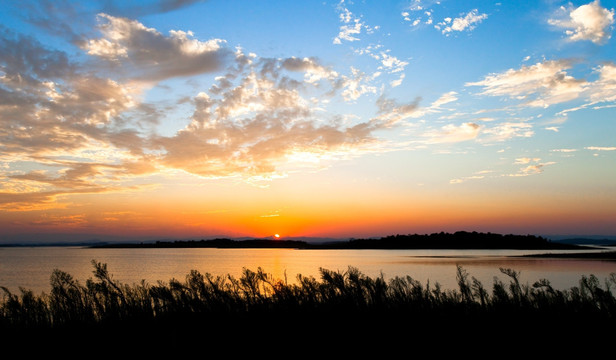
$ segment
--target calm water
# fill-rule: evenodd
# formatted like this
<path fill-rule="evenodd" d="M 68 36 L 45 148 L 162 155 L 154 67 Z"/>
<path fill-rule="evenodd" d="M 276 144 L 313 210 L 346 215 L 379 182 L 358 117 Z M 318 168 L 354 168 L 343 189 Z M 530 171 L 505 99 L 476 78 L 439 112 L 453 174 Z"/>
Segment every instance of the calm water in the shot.
<path fill-rule="evenodd" d="M 129 284 L 137 283 L 143 280 L 153 284 L 159 281 L 166 282 L 173 278 L 181 280 L 192 270 L 215 275 L 231 275 L 239 278 L 243 268 L 254 270 L 260 267 L 277 278 L 293 282 L 298 274 L 319 278 L 319 268 L 344 271 L 350 266 L 355 267 L 368 276 L 378 276 L 382 273 L 385 278 L 408 275 L 424 284 L 429 280 L 431 284 L 437 282 L 444 288 L 456 289 L 456 265 L 462 265 L 470 275 L 481 281 L 490 290 L 495 276 L 508 284 L 509 279 L 499 271 L 499 267 L 510 268 L 521 272 L 521 281 L 530 285 L 540 279 L 548 279 L 556 289 L 567 289 L 578 285 L 581 276 L 593 274 L 603 281 L 616 271 L 616 262 L 595 260 L 540 258 L 514 258 L 509 256 L 547 252 L 543 251 L 439 250 L 304 250 L 282 249 L 96 249 L 77 247 L 9 247 L 0 249 L 0 284 L 15 293 L 22 287 L 38 293 L 49 292 L 49 279 L 53 270 L 58 269 L 67 272 L 83 284 L 87 279 L 92 277 L 92 260 L 107 263 L 110 272 L 116 280 Z"/>

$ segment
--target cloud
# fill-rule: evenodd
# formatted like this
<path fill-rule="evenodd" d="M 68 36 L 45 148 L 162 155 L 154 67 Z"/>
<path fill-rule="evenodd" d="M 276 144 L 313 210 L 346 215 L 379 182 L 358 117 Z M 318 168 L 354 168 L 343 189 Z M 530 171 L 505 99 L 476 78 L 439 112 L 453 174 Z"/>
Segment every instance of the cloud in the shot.
<path fill-rule="evenodd" d="M 613 63 L 606 63 L 599 66 L 595 71 L 599 74 L 599 78 L 596 81 L 592 83 L 589 89 L 589 98 L 593 103 L 608 102 L 612 102 L 616 101 L 616 65 Z"/>
<path fill-rule="evenodd" d="M 540 164 L 536 164 L 530 165 L 521 169 L 521 173 L 519 174 L 526 175 L 537 174 L 543 172 L 543 169 L 545 166 L 555 164 L 555 162 L 548 162 L 550 163 Z"/>
<path fill-rule="evenodd" d="M 515 164 L 528 164 L 532 162 L 537 162 L 541 160 L 540 158 L 529 158 L 526 157 L 522 158 L 517 158 L 515 162 Z"/>
<path fill-rule="evenodd" d="M 448 182 L 451 184 L 458 184 L 471 180 L 478 180 L 486 178 L 486 175 L 495 172 L 492 170 L 481 170 L 483 171 L 479 171 L 475 172 L 472 176 L 463 177 L 454 179 L 452 179 Z"/>
<path fill-rule="evenodd" d="M 548 23 L 555 26 L 566 29 L 565 33 L 570 41 L 590 41 L 596 44 L 605 44 L 611 37 L 611 27 L 614 23 L 614 9 L 609 10 L 601 6 L 599 0 L 596 0 L 592 2 L 575 8 L 567 8 L 561 7 L 560 11 L 565 14 L 560 16 L 560 19 L 549 19 Z"/>
<path fill-rule="evenodd" d="M 341 44 L 343 40 L 351 42 L 361 40 L 355 36 L 360 34 L 362 29 L 366 25 L 358 18 L 356 18 L 348 8 L 342 6 L 343 1 L 338 5 L 339 17 L 342 24 L 340 27 L 338 35 L 334 38 L 333 43 L 336 44 Z"/>
<path fill-rule="evenodd" d="M 91 58 L 85 63 L 72 63 L 64 52 L 50 50 L 32 38 L 16 36 L 4 29 L 0 33 L 0 45 L 8 50 L 0 53 L 0 116 L 7 125 L 0 129 L 0 141 L 2 152 L 2 180 L 0 202 L 4 208 L 34 209 L 33 201 L 45 206 L 62 206 L 56 202 L 62 196 L 130 189 L 137 176 L 146 176 L 173 169 L 205 177 L 236 176 L 246 178 L 264 178 L 278 176 L 291 159 L 308 158 L 317 160 L 342 158 L 368 151 L 381 151 L 375 132 L 389 128 L 410 116 L 416 109 L 416 102 L 401 105 L 392 101 L 378 102 L 379 112 L 374 118 L 340 121 L 340 116 L 324 114 L 315 104 L 324 104 L 328 98 L 339 96 L 346 101 L 354 101 L 366 94 L 376 94 L 377 88 L 371 83 L 379 74 L 367 75 L 353 67 L 348 74 L 341 74 L 324 65 L 316 58 L 261 58 L 253 54 L 245 54 L 240 48 L 230 51 L 222 40 L 200 41 L 190 31 L 174 30 L 165 35 L 137 21 L 101 13 L 98 18 L 101 37 L 89 39 L 79 47 Z M 186 126 L 174 133 L 163 134 L 139 132 L 145 115 L 159 113 L 155 105 L 141 102 L 144 92 L 159 81 L 179 76 L 216 72 L 215 82 L 209 89 L 195 94 L 182 105 L 192 107 L 192 116 L 186 119 Z M 392 73 L 401 73 L 406 63 L 383 52 L 381 67 Z M 103 75 L 120 73 L 114 80 Z"/>
<path fill-rule="evenodd" d="M 3 180 L 0 199 L 0 207 L 5 209 L 30 210 L 62 206 L 55 201 L 62 195 L 119 191 L 130 187 L 122 184 L 125 178 L 155 171 L 144 151 L 145 140 L 138 131 L 132 128 L 132 121 L 123 116 L 136 107 L 135 92 L 130 86 L 97 75 L 91 71 L 82 69 L 80 64 L 71 62 L 64 52 L 49 49 L 33 38 L 17 35 L 2 28 L 0 32 L 0 45 L 7 50 L 0 53 L 0 116 L 3 126 L 0 130 L 0 143 L 2 167 L 0 176 Z"/>
<path fill-rule="evenodd" d="M 38 0 L 36 1 L 23 1 L 15 2 L 16 7 L 21 8 L 20 14 L 24 14 L 24 20 L 42 29 L 47 33 L 64 38 L 68 38 L 73 43 L 78 44 L 84 41 L 83 29 L 90 26 L 90 4 L 86 5 L 82 2 L 50 0 Z M 106 0 L 96 2 L 103 12 L 110 15 L 121 14 L 125 17 L 134 18 L 150 15 L 165 13 L 187 7 L 203 0 L 153 0 L 143 3 L 131 1 Z"/>
<path fill-rule="evenodd" d="M 75 69 L 64 52 L 55 50 L 51 50 L 45 47 L 33 38 L 19 34 L 15 34 L 0 24 L 0 46 L 3 50 L 0 53 L 0 64 L 2 64 L 0 81 L 6 86 L 13 87 L 19 86 L 27 91 L 41 85 L 41 79 L 59 79 L 71 76 Z M 13 95 L 13 100 L 17 94 L 6 94 L 6 96 Z"/>
<path fill-rule="evenodd" d="M 442 95 L 436 100 L 426 107 L 420 108 L 413 112 L 412 117 L 417 118 L 422 117 L 428 114 L 438 113 L 444 110 L 443 106 L 458 100 L 458 93 L 454 91 L 450 91 Z"/>
<path fill-rule="evenodd" d="M 429 25 L 433 23 L 432 11 L 424 11 L 423 6 L 417 3 L 408 7 L 409 11 L 413 11 L 414 13 L 421 12 L 421 14 L 414 14 L 414 19 L 411 19 L 411 14 L 407 11 L 400 12 L 402 17 L 403 17 L 404 21 L 411 22 L 412 27 L 416 27 L 422 24 Z"/>
<path fill-rule="evenodd" d="M 345 101 L 352 101 L 356 100 L 363 95 L 369 93 L 376 93 L 378 89 L 374 86 L 369 84 L 373 77 L 368 75 L 353 67 L 352 66 L 350 76 L 342 75 L 339 85 L 339 87 L 343 89 L 341 93 Z"/>
<path fill-rule="evenodd" d="M 512 138 L 521 137 L 530 137 L 534 135 L 534 131 L 532 129 L 532 124 L 525 122 L 506 122 L 498 124 L 491 127 L 487 127 L 483 128 L 482 133 L 484 137 L 480 140 L 487 142 L 494 142 L 492 141 L 501 142 Z"/>
<path fill-rule="evenodd" d="M 474 175 L 476 176 L 472 176 L 466 177 L 453 179 L 448 183 L 453 184 L 458 184 L 471 180 L 477 180 L 485 178 L 485 176 L 481 175 Z"/>
<path fill-rule="evenodd" d="M 164 36 L 155 29 L 147 27 L 137 21 L 102 13 L 98 15 L 99 21 L 99 29 L 103 37 L 89 40 L 83 44 L 83 48 L 91 55 L 107 61 L 110 66 L 125 70 L 125 75 L 143 80 L 152 80 L 157 81 L 172 77 L 193 75 L 221 70 L 228 59 L 232 58 L 233 51 L 223 46 L 224 41 L 220 39 L 201 41 L 193 38 L 194 34 L 189 31 L 171 30 L 168 36 Z"/>
<path fill-rule="evenodd" d="M 417 98 L 412 102 L 404 104 L 400 104 L 394 100 L 381 95 L 376 102 L 378 109 L 377 116 L 371 121 L 381 123 L 384 127 L 388 127 L 402 121 L 414 117 L 418 111 L 419 98 Z"/>
<path fill-rule="evenodd" d="M 440 130 L 435 131 L 431 131 L 425 134 L 429 139 L 427 143 L 449 143 L 466 141 L 474 139 L 478 136 L 481 129 L 481 126 L 475 123 L 472 123 L 464 123 L 460 125 L 455 125 L 451 124 L 443 126 Z"/>
<path fill-rule="evenodd" d="M 481 23 L 483 20 L 487 19 L 488 15 L 484 13 L 485 14 L 479 14 L 477 9 L 472 10 L 462 17 L 454 18 L 453 20 L 450 18 L 445 18 L 443 22 L 442 22 L 437 25 L 437 29 L 440 29 L 442 26 L 442 34 L 448 34 L 454 31 L 462 32 L 466 30 L 471 32 L 476 26 L 475 24 Z"/>
<path fill-rule="evenodd" d="M 135 18 L 155 14 L 161 14 L 177 10 L 186 7 L 188 7 L 196 3 L 202 2 L 205 0 L 156 0 L 147 2 L 147 4 L 143 4 L 136 2 L 112 1 L 105 1 L 103 11 L 111 14 L 120 13 L 126 16 Z"/>
<path fill-rule="evenodd" d="M 2 149 L 5 154 L 20 153 L 42 156 L 48 153 L 77 150 L 96 141 L 105 142 L 119 134 L 125 137 L 126 132 L 116 128 L 118 116 L 135 105 L 132 89 L 112 80 L 99 77 L 89 72 L 81 72 L 78 65 L 69 62 L 66 53 L 48 49 L 34 39 L 2 31 L 0 35 L 0 45 L 7 50 L 0 53 L 0 65 L 3 73 L 0 79 L 0 91 L 1 97 L 0 115 L 5 125 L 0 131 Z"/>
<path fill-rule="evenodd" d="M 542 163 L 540 158 L 529 158 L 526 157 L 522 158 L 517 158 L 514 164 L 517 165 L 526 165 L 521 167 L 519 171 L 515 173 L 504 175 L 510 177 L 521 177 L 533 175 L 542 173 L 545 167 L 556 164 L 556 162 L 544 162 Z"/>
<path fill-rule="evenodd" d="M 294 57 L 284 59 L 281 65 L 286 70 L 305 73 L 305 81 L 308 83 L 313 84 L 323 79 L 334 81 L 339 77 L 339 73 L 320 64 L 316 58 L 304 58 L 302 59 Z"/>
<path fill-rule="evenodd" d="M 535 64 L 530 66 L 523 66 L 519 69 L 510 69 L 502 73 L 488 75 L 482 81 L 466 83 L 465 86 L 479 86 L 483 88 L 481 95 L 498 96 L 506 96 L 513 99 L 522 100 L 525 106 L 538 107 L 544 107 L 578 98 L 588 87 L 588 83 L 583 80 L 578 80 L 567 74 L 566 70 L 571 67 L 571 62 L 566 60 L 555 60 Z"/>
<path fill-rule="evenodd" d="M 523 66 L 519 69 L 510 69 L 504 72 L 486 76 L 482 81 L 466 83 L 465 86 L 481 86 L 482 90 L 479 95 L 506 97 L 515 101 L 521 101 L 520 106 L 541 107 L 546 108 L 552 105 L 563 103 L 573 100 L 581 100 L 587 102 L 580 105 L 560 111 L 556 115 L 565 116 L 569 113 L 589 108 L 597 109 L 602 108 L 594 105 L 601 103 L 616 102 L 616 65 L 610 62 L 606 62 L 594 68 L 593 72 L 599 76 L 595 81 L 576 79 L 566 72 L 573 66 L 572 61 L 566 60 L 557 60 L 555 61 L 547 61 L 529 66 Z M 555 124 L 564 123 L 564 117 L 550 123 Z M 551 127 L 546 130 L 558 131 L 558 127 Z M 602 107 L 612 107 L 615 105 L 609 104 Z"/>
<path fill-rule="evenodd" d="M 356 99 L 364 93 L 377 90 L 361 84 L 366 80 L 365 75 L 353 68 L 351 76 L 339 75 L 323 66 L 315 59 L 288 58 L 284 59 L 257 58 L 240 71 L 231 68 L 232 75 L 220 77 L 209 93 L 202 92 L 193 98 L 194 112 L 189 124 L 172 136 L 157 136 L 150 142 L 159 155 L 160 164 L 165 167 L 179 169 L 204 177 L 238 176 L 251 178 L 276 175 L 285 164 L 288 158 L 302 158 L 297 154 L 310 154 L 311 158 L 327 157 L 361 152 L 375 142 L 374 132 L 387 127 L 400 120 L 403 114 L 396 117 L 391 114 L 411 110 L 401 106 L 384 108 L 381 114 L 372 120 L 341 124 L 335 117 L 328 119 L 316 113 L 311 102 L 303 94 L 318 90 L 332 96 L 338 93 L 347 100 Z M 299 83 L 290 79 L 294 74 L 303 74 L 304 81 Z M 316 79 L 325 80 L 325 84 L 317 84 Z"/>
<path fill-rule="evenodd" d="M 409 62 L 402 61 L 395 57 L 390 55 L 385 52 L 381 52 L 380 56 L 381 60 L 382 68 L 392 73 L 402 72 Z"/>
<path fill-rule="evenodd" d="M 361 31 L 363 25 L 359 19 L 355 19 L 353 25 L 343 25 L 340 27 L 340 31 L 337 37 L 333 41 L 334 44 L 341 44 L 343 40 L 353 42 L 351 41 L 356 41 L 361 40 L 354 35 L 360 35 Z"/>
<path fill-rule="evenodd" d="M 595 146 L 591 146 L 590 147 L 586 147 L 584 148 L 588 150 L 599 151 L 616 151 L 616 147 L 603 147 Z"/>
<path fill-rule="evenodd" d="M 351 67 L 352 77 L 356 78 L 361 73 L 362 80 L 373 80 L 384 74 L 389 75 L 383 82 L 382 87 L 385 87 L 385 81 L 389 87 L 394 88 L 400 86 L 406 77 L 404 71 L 409 62 L 392 55 L 390 49 L 384 49 L 383 44 L 375 44 L 373 43 L 366 46 L 362 46 L 358 48 L 353 48 L 353 53 L 360 55 L 366 55 L 378 62 L 377 68 L 369 72 L 369 75 L 365 76 L 363 71 L 358 70 L 356 65 Z M 354 35 L 358 35 L 365 29 L 367 34 L 373 34 L 380 26 L 370 26 L 357 17 L 347 8 L 343 6 L 345 2 L 341 0 L 337 8 L 342 25 L 339 34 L 334 40 L 334 44 L 342 44 L 343 40 L 351 42 L 361 40 Z M 366 93 L 376 93 L 376 87 L 367 84 L 367 81 L 363 85 L 359 85 L 356 79 L 347 77 L 345 85 L 347 89 L 345 96 L 345 101 L 354 101 L 360 96 Z"/>
<path fill-rule="evenodd" d="M 457 95 L 458 95 L 456 91 L 451 91 L 444 94 L 440 97 L 434 102 L 432 103 L 430 108 L 436 110 L 441 109 L 443 104 L 444 105 L 453 102 L 457 101 L 458 99 Z"/>
<path fill-rule="evenodd" d="M 59 198 L 64 196 L 87 193 L 89 194 L 96 193 L 102 193 L 114 191 L 118 191 L 120 189 L 105 187 L 87 189 L 87 191 L 81 190 L 50 191 L 32 192 L 0 192 L 0 210 L 9 211 L 32 211 L 63 208 L 68 204 L 59 203 Z"/>

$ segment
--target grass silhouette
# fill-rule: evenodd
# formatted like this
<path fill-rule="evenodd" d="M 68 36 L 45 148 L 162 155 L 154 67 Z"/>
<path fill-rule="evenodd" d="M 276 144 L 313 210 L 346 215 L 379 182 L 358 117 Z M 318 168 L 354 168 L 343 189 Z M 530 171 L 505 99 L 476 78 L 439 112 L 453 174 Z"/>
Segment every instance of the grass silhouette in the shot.
<path fill-rule="evenodd" d="M 456 273 L 458 289 L 445 290 L 437 283 L 422 283 L 409 276 L 386 279 L 382 276 L 370 278 L 351 266 L 345 271 L 320 270 L 320 278 L 299 276 L 293 283 L 274 278 L 259 268 L 255 271 L 245 268 L 239 278 L 191 271 L 183 281 L 172 279 L 167 282 L 126 284 L 113 279 L 105 264 L 93 261 L 93 277 L 81 284 L 66 272 L 55 270 L 50 277 L 51 292 L 38 295 L 22 287 L 17 295 L 2 286 L 3 296 L 0 302 L 0 329 L 6 344 L 18 344 L 23 341 L 56 344 L 69 339 L 85 346 L 96 344 L 184 344 L 206 339 L 213 344 L 233 341 L 254 346 L 274 340 L 297 344 L 316 337 L 323 339 L 351 339 L 356 343 L 392 342 L 452 340 L 463 342 L 472 338 L 490 342 L 514 337 L 528 341 L 542 338 L 549 334 L 577 340 L 597 341 L 613 339 L 616 314 L 616 299 L 612 290 L 616 284 L 616 272 L 602 282 L 593 275 L 581 277 L 579 285 L 568 290 L 557 290 L 544 278 L 531 285 L 521 284 L 518 271 L 502 268 L 501 272 L 510 281 L 506 283 L 495 277 L 491 290 L 458 266 Z"/>

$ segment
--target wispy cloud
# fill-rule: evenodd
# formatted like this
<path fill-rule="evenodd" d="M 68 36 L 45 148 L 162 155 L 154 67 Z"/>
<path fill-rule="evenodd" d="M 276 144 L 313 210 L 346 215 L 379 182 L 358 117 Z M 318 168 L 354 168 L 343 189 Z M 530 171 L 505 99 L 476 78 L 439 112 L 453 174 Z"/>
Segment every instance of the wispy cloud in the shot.
<path fill-rule="evenodd" d="M 553 60 L 539 63 L 529 66 L 523 66 L 519 69 L 510 69 L 501 73 L 488 75 L 482 81 L 466 83 L 466 86 L 479 86 L 483 88 L 480 95 L 499 96 L 505 96 L 517 100 L 521 100 L 525 106 L 538 107 L 547 107 L 551 105 L 577 99 L 589 84 L 584 80 L 579 80 L 567 74 L 567 70 L 573 65 L 567 60 Z"/>
<path fill-rule="evenodd" d="M 519 137 L 532 137 L 534 134 L 533 125 L 527 122 L 521 121 L 517 122 L 503 122 L 489 127 L 485 127 L 482 132 L 483 136 L 481 140 L 485 142 L 500 142 Z"/>
<path fill-rule="evenodd" d="M 573 149 L 566 148 L 562 149 L 554 149 L 549 151 L 554 152 L 570 153 L 578 151 L 576 150 L 578 149 Z"/>
<path fill-rule="evenodd" d="M 511 174 L 506 175 L 512 177 L 517 177 L 528 176 L 542 173 L 545 167 L 556 164 L 557 163 L 552 161 L 548 162 L 541 162 L 541 158 L 532 158 L 525 157 L 521 158 L 517 158 L 514 163 L 516 165 L 523 165 L 518 172 Z"/>
<path fill-rule="evenodd" d="M 586 147 L 584 148 L 588 150 L 599 151 L 616 151 L 616 147 L 607 147 L 595 146 L 591 146 L 590 147 Z"/>

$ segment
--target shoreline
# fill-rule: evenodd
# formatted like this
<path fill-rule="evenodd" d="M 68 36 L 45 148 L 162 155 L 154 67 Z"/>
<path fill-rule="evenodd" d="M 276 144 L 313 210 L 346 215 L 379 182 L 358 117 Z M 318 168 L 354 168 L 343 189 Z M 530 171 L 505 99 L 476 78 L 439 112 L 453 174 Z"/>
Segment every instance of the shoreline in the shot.
<path fill-rule="evenodd" d="M 410 250 L 415 249 L 436 249 L 477 250 L 481 249 L 490 250 L 576 250 L 593 249 L 594 247 L 586 245 L 577 245 L 551 241 L 542 237 L 531 235 L 507 235 L 459 231 L 453 234 L 444 232 L 425 235 L 394 235 L 373 239 L 352 239 L 345 241 L 338 241 L 315 243 L 297 240 L 261 239 L 235 240 L 227 238 L 221 238 L 206 240 L 192 240 L 158 241 L 150 243 L 128 243 L 96 244 L 89 247 L 94 248 L 275 248 L 298 249 L 330 249 L 334 250 L 349 249 L 387 249 L 391 250 L 398 249 Z"/>
<path fill-rule="evenodd" d="M 604 249 L 604 251 L 583 253 L 557 253 L 535 254 L 531 254 L 513 257 L 522 257 L 529 258 L 527 257 L 542 258 L 560 258 L 583 259 L 592 259 L 601 260 L 616 261 L 616 249 Z"/>

